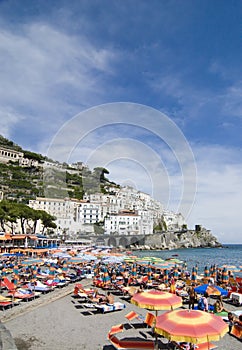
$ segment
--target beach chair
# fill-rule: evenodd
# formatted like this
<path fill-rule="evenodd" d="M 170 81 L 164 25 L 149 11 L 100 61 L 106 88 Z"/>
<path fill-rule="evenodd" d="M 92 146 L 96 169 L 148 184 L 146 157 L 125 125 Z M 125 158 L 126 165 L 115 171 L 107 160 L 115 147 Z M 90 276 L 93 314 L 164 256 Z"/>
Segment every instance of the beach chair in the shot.
<path fill-rule="evenodd" d="M 123 310 L 126 306 L 125 304 L 118 302 L 116 302 L 112 304 L 103 304 L 101 303 L 93 304 L 97 310 L 103 313 L 118 311 Z"/>
<path fill-rule="evenodd" d="M 143 326 L 144 322 L 144 318 L 145 319 L 142 315 L 137 313 L 134 311 L 130 311 L 129 313 L 125 315 L 125 318 L 129 321 L 129 325 L 133 328 L 135 328 L 136 324 L 134 324 L 130 321 L 136 320 L 135 319 L 143 323 L 141 323 Z"/>
<path fill-rule="evenodd" d="M 108 339 L 114 348 L 118 350 L 142 350 L 140 349 L 154 350 L 155 348 L 155 343 L 153 340 L 133 339 L 126 339 L 128 338 L 123 339 L 119 339 L 114 335 L 110 335 L 109 333 L 108 338 Z"/>
<path fill-rule="evenodd" d="M 33 293 L 26 289 L 16 288 L 16 286 L 10 281 L 5 277 L 3 281 L 3 282 L 6 287 L 8 291 L 8 296 L 11 296 L 17 299 L 19 299 L 27 301 L 34 299 L 37 295 L 38 294 Z"/>
<path fill-rule="evenodd" d="M 205 343 L 196 344 L 195 347 L 196 350 L 205 350 L 209 349 L 211 350 L 217 348 L 217 345 L 214 344 L 209 342 L 205 342 Z M 188 343 L 182 342 L 177 342 L 173 341 L 172 343 L 174 346 L 174 350 L 185 350 L 190 349 L 190 345 Z"/>
<path fill-rule="evenodd" d="M 156 321 L 156 316 L 149 312 L 146 313 L 148 314 L 146 314 L 144 322 L 148 327 L 153 328 L 154 328 Z"/>
<path fill-rule="evenodd" d="M 118 324 L 120 325 L 116 325 L 112 326 L 109 332 L 109 336 L 110 335 L 116 334 L 120 332 L 123 332 L 124 328 L 124 325 L 122 324 Z"/>
<path fill-rule="evenodd" d="M 48 286 L 44 284 L 39 281 L 38 281 L 31 283 L 31 282 L 27 284 L 27 288 L 33 292 L 36 292 L 47 293 L 53 290 L 53 288 Z"/>
<path fill-rule="evenodd" d="M 5 309 L 13 306 L 14 304 L 11 299 L 12 298 L 5 297 L 1 295 L 0 296 L 0 309 L 4 310 Z"/>
<path fill-rule="evenodd" d="M 237 338 L 240 339 L 242 339 L 242 325 L 235 325 L 237 324 L 233 325 L 231 331 L 231 335 L 232 335 Z"/>

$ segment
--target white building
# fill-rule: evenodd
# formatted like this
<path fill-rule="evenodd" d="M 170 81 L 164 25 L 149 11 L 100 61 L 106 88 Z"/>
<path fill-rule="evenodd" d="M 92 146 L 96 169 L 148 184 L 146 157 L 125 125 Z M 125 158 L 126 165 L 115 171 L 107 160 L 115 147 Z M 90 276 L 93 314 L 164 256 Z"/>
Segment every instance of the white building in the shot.
<path fill-rule="evenodd" d="M 124 212 L 126 211 L 115 214 L 110 214 L 105 220 L 104 226 L 106 234 L 112 234 L 114 233 L 122 235 L 136 235 L 140 234 L 140 224 L 141 219 L 139 215 L 136 213 L 128 212 Z"/>
<path fill-rule="evenodd" d="M 165 222 L 168 230 L 178 230 L 182 228 L 186 223 L 184 218 L 181 213 L 177 214 L 174 213 L 170 211 L 164 211 L 163 214 L 163 219 Z"/>
<path fill-rule="evenodd" d="M 100 206 L 96 204 L 89 203 L 85 201 L 66 198 L 66 199 L 47 198 L 37 197 L 36 200 L 30 200 L 28 205 L 32 208 L 36 210 L 43 210 L 56 218 L 55 222 L 57 226 L 57 231 L 60 232 L 66 231 L 69 233 L 74 234 L 78 232 L 85 231 L 87 225 L 91 225 L 100 221 L 101 219 L 101 213 Z M 90 226 L 87 230 L 90 231 Z"/>
<path fill-rule="evenodd" d="M 3 163 L 8 163 L 9 161 L 18 162 L 24 157 L 24 153 L 22 152 L 16 151 L 14 150 L 1 147 L 0 148 L 0 162 Z"/>

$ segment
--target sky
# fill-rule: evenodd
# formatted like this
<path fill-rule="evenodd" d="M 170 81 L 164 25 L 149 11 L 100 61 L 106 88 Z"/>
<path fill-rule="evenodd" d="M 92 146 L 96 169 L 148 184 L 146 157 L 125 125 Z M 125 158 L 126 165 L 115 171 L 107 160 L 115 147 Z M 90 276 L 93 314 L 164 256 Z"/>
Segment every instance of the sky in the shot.
<path fill-rule="evenodd" d="M 137 0 L 80 0 L 76 1 L 0 0 L 0 134 L 18 144 L 23 148 L 69 163 L 82 161 L 92 169 L 99 166 L 109 170 L 108 178 L 121 185 L 129 185 L 152 196 L 163 204 L 165 209 L 183 214 L 190 229 L 199 224 L 210 230 L 223 243 L 242 243 L 241 209 L 242 205 L 242 160 L 241 153 L 242 137 L 242 2 L 238 0 L 153 0 L 149 1 Z"/>

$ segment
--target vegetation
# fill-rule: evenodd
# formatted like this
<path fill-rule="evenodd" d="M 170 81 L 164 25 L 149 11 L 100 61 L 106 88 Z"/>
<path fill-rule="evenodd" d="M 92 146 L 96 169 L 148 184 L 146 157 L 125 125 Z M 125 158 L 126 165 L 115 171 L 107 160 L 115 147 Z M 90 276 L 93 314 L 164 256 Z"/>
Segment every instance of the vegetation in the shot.
<path fill-rule="evenodd" d="M 22 167 L 16 162 L 10 162 L 7 164 L 0 163 L 0 190 L 3 191 L 4 199 L 16 201 L 25 204 L 27 204 L 30 199 L 34 199 L 37 197 L 43 197 L 62 198 L 69 197 L 77 199 L 83 199 L 84 193 L 90 194 L 98 192 L 106 193 L 106 189 L 111 186 L 118 186 L 105 177 L 109 173 L 107 169 L 101 167 L 97 167 L 92 171 L 86 167 L 85 169 L 79 170 L 69 167 L 68 164 L 56 162 L 51 160 L 46 157 L 36 153 L 24 150 L 19 146 L 0 135 L 0 146 L 11 149 L 23 152 L 25 158 L 36 160 L 39 162 L 39 166 Z M 43 164 L 46 159 L 60 166 L 59 167 L 44 168 Z"/>
<path fill-rule="evenodd" d="M 36 231 L 37 224 L 40 219 L 43 226 L 42 234 L 45 230 L 45 229 L 49 228 L 53 228 L 53 229 L 57 227 L 54 222 L 55 218 L 46 212 L 39 210 L 35 210 L 31 208 L 27 205 L 20 203 L 3 200 L 0 203 L 0 222 L 1 230 L 5 232 L 10 229 L 13 234 L 14 232 L 16 223 L 19 218 L 21 225 L 21 231 L 23 235 L 27 231 L 34 234 Z"/>

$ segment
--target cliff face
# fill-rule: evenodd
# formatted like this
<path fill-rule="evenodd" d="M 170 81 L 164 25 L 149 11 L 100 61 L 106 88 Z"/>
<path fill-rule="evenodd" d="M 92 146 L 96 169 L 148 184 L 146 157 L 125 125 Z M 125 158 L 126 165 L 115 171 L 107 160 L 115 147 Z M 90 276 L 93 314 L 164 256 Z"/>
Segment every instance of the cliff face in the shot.
<path fill-rule="evenodd" d="M 150 235 L 145 238 L 145 247 L 142 249 L 173 249 L 186 248 L 209 247 L 220 247 L 221 245 L 215 236 L 212 235 L 209 230 L 202 229 L 199 231 L 189 230 L 182 232 L 167 232 L 157 233 Z"/>

